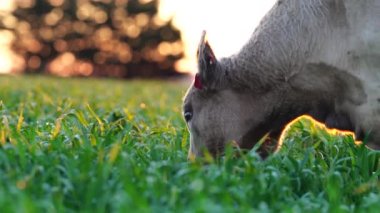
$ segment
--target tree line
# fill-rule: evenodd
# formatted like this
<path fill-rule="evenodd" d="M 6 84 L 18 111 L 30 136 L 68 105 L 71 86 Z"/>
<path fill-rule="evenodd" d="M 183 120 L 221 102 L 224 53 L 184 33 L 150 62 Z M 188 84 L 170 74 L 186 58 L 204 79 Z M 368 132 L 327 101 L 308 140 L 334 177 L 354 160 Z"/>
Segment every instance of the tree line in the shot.
<path fill-rule="evenodd" d="M 183 57 L 183 46 L 180 31 L 174 27 L 171 20 L 165 21 L 158 16 L 158 0 L 26 0 L 17 2 L 17 8 L 11 13 L 1 19 L 0 28 L 11 31 L 15 37 L 12 47 L 13 51 L 25 59 L 25 73 L 48 73 L 63 76 L 95 76 L 129 78 L 138 76 L 145 77 L 172 76 L 178 74 L 175 64 Z"/>

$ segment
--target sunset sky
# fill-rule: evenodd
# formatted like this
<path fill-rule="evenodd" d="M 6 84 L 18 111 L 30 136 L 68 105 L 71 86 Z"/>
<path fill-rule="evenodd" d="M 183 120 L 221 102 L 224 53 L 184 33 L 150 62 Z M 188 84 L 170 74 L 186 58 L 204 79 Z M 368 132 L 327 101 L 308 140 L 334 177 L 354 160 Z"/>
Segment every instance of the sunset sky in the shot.
<path fill-rule="evenodd" d="M 238 51 L 242 45 L 246 42 L 261 19 L 270 8 L 274 4 L 275 0 L 236 0 L 232 1 L 222 0 L 161 0 L 160 11 L 161 16 L 165 19 L 173 18 L 176 26 L 182 31 L 182 35 L 185 43 L 185 51 L 186 57 L 181 62 L 179 67 L 183 70 L 195 72 L 196 70 L 195 52 L 203 29 L 207 31 L 209 41 L 213 48 L 217 57 L 221 57 L 228 56 Z M 8 33 L 0 32 L 0 44 L 2 48 L 0 50 L 0 73 L 8 72 L 12 67 L 16 59 L 11 57 L 9 49 L 4 47 L 9 46 L 11 37 Z M 13 0 L 0 0 L 0 11 L 11 10 Z"/>

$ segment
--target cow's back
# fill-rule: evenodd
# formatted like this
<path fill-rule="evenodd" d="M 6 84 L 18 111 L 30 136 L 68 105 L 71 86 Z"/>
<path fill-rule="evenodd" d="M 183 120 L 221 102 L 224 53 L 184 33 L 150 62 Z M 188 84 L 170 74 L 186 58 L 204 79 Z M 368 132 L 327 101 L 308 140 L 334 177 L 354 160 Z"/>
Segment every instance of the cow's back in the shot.
<path fill-rule="evenodd" d="M 313 62 L 322 62 L 339 68 L 347 71 L 358 77 L 369 84 L 379 84 L 373 86 L 374 88 L 380 86 L 380 0 L 366 0 L 362 1 L 352 0 L 341 1 L 344 2 L 344 6 L 339 10 L 344 10 L 345 18 L 346 19 L 341 26 L 334 25 L 334 21 L 332 19 L 328 24 L 332 34 L 327 34 L 326 38 L 321 40 L 320 49 L 316 48 L 314 54 L 307 60 Z"/>

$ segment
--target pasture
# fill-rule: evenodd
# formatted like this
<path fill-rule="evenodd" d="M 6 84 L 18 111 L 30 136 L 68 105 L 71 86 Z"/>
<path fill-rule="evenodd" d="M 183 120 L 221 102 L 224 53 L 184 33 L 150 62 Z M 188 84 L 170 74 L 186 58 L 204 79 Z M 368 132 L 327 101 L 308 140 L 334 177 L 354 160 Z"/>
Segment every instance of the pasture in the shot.
<path fill-rule="evenodd" d="M 67 79 L 34 76 L 14 77 L 0 76 L 0 212 L 378 212 L 380 208 L 380 194 L 378 152 L 369 150 L 362 145 L 355 145 L 351 136 L 333 136 L 309 120 L 297 121 L 288 132 L 281 150 L 263 162 L 254 151 L 242 154 L 237 150 L 227 149 L 226 155 L 219 159 L 208 158 L 187 162 L 188 133 L 181 115 L 181 101 L 188 84 L 182 82 Z"/>

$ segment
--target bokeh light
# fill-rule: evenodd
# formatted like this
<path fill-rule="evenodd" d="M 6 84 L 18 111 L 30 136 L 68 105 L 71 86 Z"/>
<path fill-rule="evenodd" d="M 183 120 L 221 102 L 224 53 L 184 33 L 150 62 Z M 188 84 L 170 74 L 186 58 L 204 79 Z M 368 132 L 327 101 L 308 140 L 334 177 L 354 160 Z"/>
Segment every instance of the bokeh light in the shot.
<path fill-rule="evenodd" d="M 182 72 L 196 72 L 195 54 L 199 38 L 202 30 L 207 30 L 210 42 L 214 49 L 217 57 L 225 57 L 237 52 L 247 40 L 260 20 L 273 4 L 275 0 L 262 1 L 256 0 L 238 0 L 232 4 L 227 1 L 205 0 L 160 0 L 158 12 L 148 12 L 143 7 L 132 13 L 128 11 L 132 6 L 138 4 L 149 5 L 156 0 L 49 0 L 45 1 L 29 0 L 7 0 L 0 3 L 2 18 L 0 22 L 7 31 L 13 31 L 17 36 L 16 46 L 11 47 L 17 52 L 18 61 L 25 59 L 21 64 L 9 63 L 17 56 L 8 49 L 12 44 L 7 41 L 0 53 L 1 72 L 19 71 L 24 70 L 44 70 L 55 74 L 62 69 L 46 70 L 57 66 L 58 61 L 63 63 L 62 56 L 71 52 L 80 63 L 91 63 L 93 67 L 91 74 L 98 74 L 101 64 L 106 70 L 108 65 L 113 68 L 120 66 L 128 66 L 123 68 L 118 68 L 116 73 L 122 72 L 131 73 L 136 69 L 147 70 L 147 66 L 137 66 L 143 63 L 162 63 L 154 69 L 166 67 Z M 21 9 L 36 9 L 38 5 L 40 14 L 30 14 L 16 13 L 28 18 L 24 19 L 8 13 L 17 7 Z M 173 32 L 167 27 L 173 18 L 173 24 L 181 30 L 183 41 L 173 39 Z M 149 33 L 152 29 L 158 32 L 162 40 L 153 39 L 154 42 L 148 41 Z M 71 75 L 75 75 L 76 69 L 69 68 Z M 40 17 L 43 23 L 35 28 Z M 74 5 L 77 8 L 71 16 L 70 13 Z M 78 75 L 91 72 L 78 71 Z M 79 67 L 75 62 L 69 66 Z M 11 40 L 9 36 L 2 37 Z M 148 74 L 146 70 L 140 73 Z M 64 63 L 62 67 L 68 67 Z M 179 60 L 182 56 L 186 56 Z"/>

